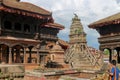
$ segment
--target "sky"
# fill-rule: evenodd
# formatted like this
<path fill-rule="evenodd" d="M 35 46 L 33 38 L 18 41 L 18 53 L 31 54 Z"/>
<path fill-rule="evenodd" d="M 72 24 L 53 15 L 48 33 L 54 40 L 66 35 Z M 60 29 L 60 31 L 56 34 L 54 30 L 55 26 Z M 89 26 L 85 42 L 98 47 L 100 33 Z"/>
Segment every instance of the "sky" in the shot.
<path fill-rule="evenodd" d="M 74 17 L 74 13 L 78 15 L 78 16 L 81 20 L 81 22 L 83 26 L 84 30 L 87 35 L 87 42 L 88 46 L 95 47 L 93 48 L 99 49 L 99 45 L 98 40 L 99 35 L 96 31 L 96 30 L 88 28 L 88 25 L 91 23 L 101 19 L 117 13 L 120 12 L 120 0 L 20 0 L 22 1 L 29 2 L 41 7 L 51 12 L 55 22 L 61 24 L 65 26 L 65 29 L 60 31 L 58 35 L 60 39 L 67 41 L 69 41 L 69 31 L 72 19 Z"/>

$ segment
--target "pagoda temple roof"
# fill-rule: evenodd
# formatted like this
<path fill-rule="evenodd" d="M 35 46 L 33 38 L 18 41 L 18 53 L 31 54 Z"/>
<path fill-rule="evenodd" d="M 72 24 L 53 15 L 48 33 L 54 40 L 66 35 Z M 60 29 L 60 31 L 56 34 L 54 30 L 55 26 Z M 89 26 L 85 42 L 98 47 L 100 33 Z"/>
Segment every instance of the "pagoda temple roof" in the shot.
<path fill-rule="evenodd" d="M 116 13 L 118 14 L 115 14 L 106 18 L 99 20 L 88 25 L 90 28 L 95 28 L 104 26 L 114 24 L 120 24 L 120 13 Z"/>
<path fill-rule="evenodd" d="M 69 44 L 69 43 L 61 39 L 58 39 L 59 44 L 64 45 L 62 46 L 67 46 L 68 48 Z"/>
<path fill-rule="evenodd" d="M 44 19 L 50 22 L 47 23 L 42 25 L 45 27 L 48 27 L 57 28 L 61 30 L 62 29 L 64 29 L 64 26 L 60 24 L 56 23 L 54 23 L 54 20 L 53 20 L 51 12 L 48 11 L 42 8 L 30 3 L 26 2 L 22 2 L 19 0 L 0 0 L 0 11 L 8 12 L 9 13 L 14 13 L 20 15 L 29 16 L 40 19 Z"/>
<path fill-rule="evenodd" d="M 61 29 L 64 29 L 64 26 L 60 24 L 56 23 L 47 23 L 42 26 L 49 27 Z"/>
<path fill-rule="evenodd" d="M 3 0 L 2 3 L 6 6 L 13 8 L 19 9 L 32 12 L 40 14 L 48 15 L 52 14 L 50 12 L 42 8 L 30 3 L 26 2 L 21 2 L 17 0 Z"/>

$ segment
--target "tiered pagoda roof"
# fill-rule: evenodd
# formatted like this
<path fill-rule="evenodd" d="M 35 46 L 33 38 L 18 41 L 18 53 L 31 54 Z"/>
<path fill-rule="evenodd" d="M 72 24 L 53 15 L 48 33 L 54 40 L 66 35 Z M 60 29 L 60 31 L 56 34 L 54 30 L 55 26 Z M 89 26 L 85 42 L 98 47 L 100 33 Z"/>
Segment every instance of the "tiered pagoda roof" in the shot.
<path fill-rule="evenodd" d="M 25 2 L 21 2 L 17 0 L 1 0 L 0 3 L 1 1 L 0 8 L 1 12 L 2 10 L 6 12 L 15 13 L 29 16 L 40 18 L 42 18 L 42 16 L 46 16 L 49 17 L 47 16 L 51 17 L 51 12 L 48 11 L 42 8 L 37 6 L 30 3 Z"/>
<path fill-rule="evenodd" d="M 62 29 L 64 28 L 64 26 L 60 24 L 56 23 L 46 23 L 42 25 L 46 26 L 44 27 L 49 27 Z"/>
<path fill-rule="evenodd" d="M 102 19 L 90 24 L 89 27 L 91 28 L 95 28 L 104 26 L 114 24 L 120 24 L 120 13 L 116 13 L 118 14 L 115 14 L 106 18 Z"/>
<path fill-rule="evenodd" d="M 30 3 L 26 2 L 22 2 L 19 0 L 0 0 L 0 11 L 9 12 L 7 13 L 12 13 L 20 15 L 28 16 L 39 19 L 42 19 L 48 22 L 47 25 L 50 27 L 61 29 L 64 29 L 64 26 L 60 25 L 56 23 L 54 23 L 54 21 L 52 17 L 52 13 L 42 8 Z M 46 27 L 46 23 L 44 26 Z"/>

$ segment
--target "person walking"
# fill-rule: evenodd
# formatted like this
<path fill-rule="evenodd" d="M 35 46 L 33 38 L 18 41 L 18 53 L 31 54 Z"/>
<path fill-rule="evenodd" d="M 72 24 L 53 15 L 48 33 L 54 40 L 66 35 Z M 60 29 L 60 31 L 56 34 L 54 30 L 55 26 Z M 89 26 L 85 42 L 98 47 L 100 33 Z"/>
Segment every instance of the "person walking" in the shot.
<path fill-rule="evenodd" d="M 110 76 L 109 80 L 119 80 L 119 76 L 120 70 L 119 70 L 117 66 L 116 68 L 116 60 L 113 60 L 110 62 L 111 68 L 109 71 L 109 76 Z"/>

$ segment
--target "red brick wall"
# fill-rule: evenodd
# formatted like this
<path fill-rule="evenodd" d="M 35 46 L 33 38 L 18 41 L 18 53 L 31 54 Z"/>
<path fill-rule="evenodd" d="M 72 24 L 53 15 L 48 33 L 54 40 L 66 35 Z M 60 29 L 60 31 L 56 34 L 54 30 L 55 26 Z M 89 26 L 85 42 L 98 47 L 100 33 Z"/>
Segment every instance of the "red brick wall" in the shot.
<path fill-rule="evenodd" d="M 48 80 L 43 76 L 39 77 L 33 76 L 31 76 L 25 75 L 25 80 Z"/>

